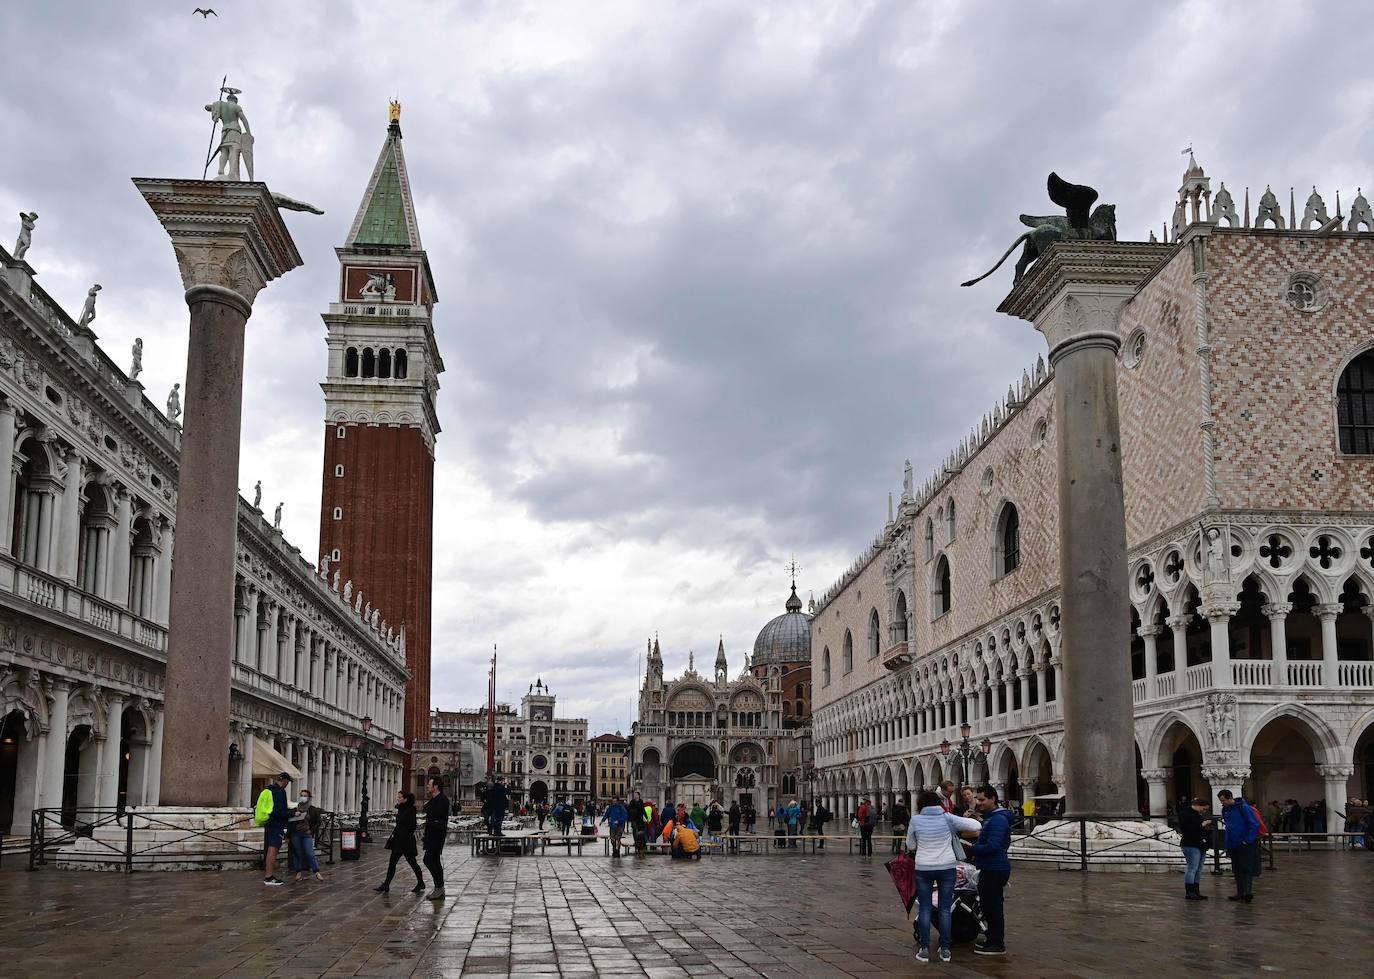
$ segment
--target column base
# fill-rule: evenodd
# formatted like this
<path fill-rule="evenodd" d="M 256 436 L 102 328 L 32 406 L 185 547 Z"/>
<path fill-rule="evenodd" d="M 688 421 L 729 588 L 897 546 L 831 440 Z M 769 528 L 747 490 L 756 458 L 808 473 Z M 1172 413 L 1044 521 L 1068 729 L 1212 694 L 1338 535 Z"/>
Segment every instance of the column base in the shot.
<path fill-rule="evenodd" d="M 254 824 L 252 809 L 233 807 L 195 807 L 149 806 L 131 807 L 119 821 L 101 825 L 48 857 L 60 869 L 121 871 L 131 864 L 133 869 L 166 871 L 248 869 L 259 866 L 263 855 L 264 830 Z M 126 861 L 126 849 L 134 855 Z M 127 824 L 132 820 L 132 838 Z"/>
<path fill-rule="evenodd" d="M 1014 839 L 1009 851 L 1013 863 L 1019 861 L 1050 864 L 1062 870 L 1082 870 L 1082 838 L 1086 830 L 1087 871 L 1126 873 L 1167 873 L 1184 870 L 1184 864 L 1178 834 L 1163 823 L 1142 820 L 1137 816 L 1129 818 L 1093 819 L 1086 817 L 1054 820 L 1036 827 L 1031 835 Z"/>

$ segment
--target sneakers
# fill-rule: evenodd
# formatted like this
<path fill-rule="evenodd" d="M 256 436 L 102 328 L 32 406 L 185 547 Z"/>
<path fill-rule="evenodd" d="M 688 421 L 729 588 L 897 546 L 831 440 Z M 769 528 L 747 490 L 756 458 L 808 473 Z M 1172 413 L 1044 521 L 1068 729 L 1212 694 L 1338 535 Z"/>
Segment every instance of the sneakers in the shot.
<path fill-rule="evenodd" d="M 942 963 L 947 963 L 951 961 L 951 953 L 950 949 L 942 947 L 939 951 L 939 958 Z"/>
<path fill-rule="evenodd" d="M 267 886 L 283 886 L 285 882 L 275 876 L 272 876 L 264 878 L 263 883 Z"/>
<path fill-rule="evenodd" d="M 317 881 L 323 881 L 324 879 L 320 872 L 316 871 L 313 878 Z"/>
<path fill-rule="evenodd" d="M 1006 947 L 1003 943 L 995 945 L 990 943 L 986 943 L 980 946 L 976 946 L 974 950 L 976 954 L 987 955 L 1002 955 L 1006 954 Z"/>
<path fill-rule="evenodd" d="M 916 961 L 923 964 L 926 964 L 930 962 L 929 949 L 923 946 L 919 948 L 916 954 Z"/>
<path fill-rule="evenodd" d="M 297 883 L 301 882 L 302 878 L 302 874 L 297 872 L 293 879 L 293 883 Z"/>

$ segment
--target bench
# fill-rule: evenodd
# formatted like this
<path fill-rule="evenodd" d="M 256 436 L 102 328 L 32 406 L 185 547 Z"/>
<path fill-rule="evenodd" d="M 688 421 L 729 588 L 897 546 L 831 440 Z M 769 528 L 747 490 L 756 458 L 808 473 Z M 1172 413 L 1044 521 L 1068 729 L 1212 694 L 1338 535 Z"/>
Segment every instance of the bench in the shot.
<path fill-rule="evenodd" d="M 546 834 L 531 838 L 539 841 L 540 854 L 543 855 L 547 846 L 565 846 L 570 857 L 574 845 L 578 848 L 578 854 L 581 855 L 583 846 L 589 843 L 594 843 L 598 840 L 598 836 L 583 836 L 570 834 L 554 836 Z"/>
<path fill-rule="evenodd" d="M 1314 843 L 1332 848 L 1344 850 L 1352 847 L 1356 840 L 1362 839 L 1364 834 L 1360 832 L 1335 831 L 1322 833 L 1274 832 L 1269 834 L 1273 844 L 1286 843 L 1291 853 L 1303 849 L 1311 850 Z"/>
<path fill-rule="evenodd" d="M 520 856 L 532 854 L 540 841 L 540 837 L 532 835 L 509 835 L 495 836 L 485 833 L 472 833 L 470 843 L 472 856 L 499 856 L 505 854 Z"/>

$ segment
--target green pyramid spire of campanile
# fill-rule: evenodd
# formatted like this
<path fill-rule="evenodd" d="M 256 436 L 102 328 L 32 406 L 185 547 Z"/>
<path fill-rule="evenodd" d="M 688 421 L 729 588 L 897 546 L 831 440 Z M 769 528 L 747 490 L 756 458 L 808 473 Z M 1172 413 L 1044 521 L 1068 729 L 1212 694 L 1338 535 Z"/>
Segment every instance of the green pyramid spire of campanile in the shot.
<path fill-rule="evenodd" d="M 385 140 L 363 198 L 350 230 L 345 247 L 362 246 L 387 246 L 404 249 L 418 250 L 422 248 L 411 195 L 402 144 L 398 104 L 394 104 Z"/>

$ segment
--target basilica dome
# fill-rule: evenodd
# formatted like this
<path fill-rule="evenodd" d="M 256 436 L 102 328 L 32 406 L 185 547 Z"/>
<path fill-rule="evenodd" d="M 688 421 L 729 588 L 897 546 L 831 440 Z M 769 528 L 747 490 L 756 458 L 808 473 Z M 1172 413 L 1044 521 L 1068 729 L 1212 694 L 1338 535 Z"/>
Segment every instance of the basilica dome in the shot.
<path fill-rule="evenodd" d="M 754 667 L 779 663 L 790 663 L 809 662 L 811 658 L 811 648 L 809 624 L 811 617 L 802 612 L 802 603 L 797 595 L 794 583 L 783 614 L 774 618 L 763 627 L 755 641 L 750 665 Z"/>

